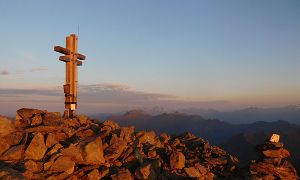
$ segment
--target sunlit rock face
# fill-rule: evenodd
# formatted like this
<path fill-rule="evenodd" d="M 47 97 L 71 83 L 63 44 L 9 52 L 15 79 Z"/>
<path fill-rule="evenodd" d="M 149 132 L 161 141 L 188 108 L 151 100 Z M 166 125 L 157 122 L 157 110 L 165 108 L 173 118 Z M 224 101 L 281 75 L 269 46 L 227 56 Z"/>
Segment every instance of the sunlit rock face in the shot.
<path fill-rule="evenodd" d="M 42 110 L 24 108 L 17 111 L 16 122 L 12 123 L 7 119 L 0 121 L 0 179 L 117 179 L 218 179 L 271 178 L 298 179 L 295 169 L 286 159 L 290 154 L 279 140 L 278 136 L 257 147 L 261 154 L 261 158 L 251 162 L 246 169 L 237 166 L 238 159 L 219 147 L 210 145 L 207 141 L 190 133 L 179 135 L 171 135 L 164 133 L 158 135 L 152 131 L 142 131 L 136 132 L 134 127 L 121 127 L 113 121 L 97 122 L 85 116 L 79 116 L 72 119 L 63 119 L 59 113 L 49 112 Z"/>

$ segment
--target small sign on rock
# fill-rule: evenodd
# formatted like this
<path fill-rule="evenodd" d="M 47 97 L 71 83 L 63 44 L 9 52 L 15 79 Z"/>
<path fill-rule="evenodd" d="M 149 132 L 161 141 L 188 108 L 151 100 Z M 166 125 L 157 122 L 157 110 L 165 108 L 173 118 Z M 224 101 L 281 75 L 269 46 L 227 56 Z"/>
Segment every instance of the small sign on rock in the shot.
<path fill-rule="evenodd" d="M 271 139 L 270 137 L 270 142 L 277 143 L 278 143 L 280 139 L 280 135 L 276 134 L 272 134 Z"/>

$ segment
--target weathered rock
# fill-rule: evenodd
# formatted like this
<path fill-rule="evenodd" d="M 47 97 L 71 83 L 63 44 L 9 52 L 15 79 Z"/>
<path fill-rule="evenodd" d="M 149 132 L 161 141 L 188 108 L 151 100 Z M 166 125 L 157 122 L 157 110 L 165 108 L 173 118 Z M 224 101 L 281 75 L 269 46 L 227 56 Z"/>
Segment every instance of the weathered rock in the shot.
<path fill-rule="evenodd" d="M 49 148 L 53 146 L 54 144 L 58 143 L 57 138 L 56 140 L 56 135 L 52 133 L 48 133 L 47 135 L 46 142 L 45 144 L 47 148 Z"/>
<path fill-rule="evenodd" d="M 184 170 L 188 176 L 193 178 L 197 178 L 202 176 L 200 172 L 199 172 L 197 168 L 193 167 L 187 167 L 189 168 L 184 168 Z"/>
<path fill-rule="evenodd" d="M 51 165 L 50 170 L 58 172 L 66 172 L 68 174 L 72 174 L 74 170 L 75 163 L 68 157 L 62 156 L 61 156 Z"/>
<path fill-rule="evenodd" d="M 23 144 L 25 144 L 26 135 L 25 137 L 22 132 L 13 132 L 15 133 L 11 133 L 3 137 L 0 137 L 0 155 L 4 153 L 6 151 L 12 146 L 19 145 L 21 142 L 24 136 L 24 140 Z"/>
<path fill-rule="evenodd" d="M 67 126 L 69 127 L 76 128 L 80 127 L 80 124 L 77 119 L 71 119 L 67 118 L 69 119 L 63 119 L 63 123 Z"/>
<path fill-rule="evenodd" d="M 17 110 L 17 115 L 21 116 L 20 117 L 20 118 L 25 119 L 33 117 L 33 115 L 38 114 L 42 114 L 46 112 L 46 111 L 39 110 L 37 109 L 26 108 L 22 108 L 22 109 Z"/>
<path fill-rule="evenodd" d="M 0 179 L 7 180 L 15 180 L 24 179 L 24 178 L 20 172 L 7 166 L 4 166 L 0 165 Z"/>
<path fill-rule="evenodd" d="M 256 146 L 257 150 L 262 151 L 272 149 L 278 149 L 283 148 L 284 144 L 283 146 L 283 143 L 279 142 L 275 143 L 276 142 L 272 142 L 266 141 L 264 144 Z"/>
<path fill-rule="evenodd" d="M 135 174 L 135 175 L 137 179 L 152 180 L 156 179 L 156 173 L 154 169 L 154 167 L 152 167 L 152 163 L 147 163 L 145 164 L 140 167 L 136 169 Z"/>
<path fill-rule="evenodd" d="M 35 109 L 24 108 L 17 110 L 15 125 L 18 127 L 23 127 L 30 126 L 31 122 L 31 119 L 34 115 L 38 114 L 42 114 L 46 112 L 44 111 L 39 110 Z"/>
<path fill-rule="evenodd" d="M 49 177 L 47 177 L 47 180 L 62 180 L 66 179 L 73 178 L 73 176 L 69 176 L 71 175 L 66 172 L 60 172 L 62 173 L 57 173 L 53 174 Z"/>
<path fill-rule="evenodd" d="M 84 115 L 79 115 L 78 118 L 77 118 L 81 126 L 84 126 L 90 123 L 90 121 L 88 117 Z"/>
<path fill-rule="evenodd" d="M 127 169 L 123 170 L 118 171 L 118 173 L 111 175 L 111 179 L 114 180 L 133 180 L 133 179 L 129 170 Z"/>
<path fill-rule="evenodd" d="M 209 164 L 214 166 L 219 165 L 223 165 L 227 163 L 227 159 L 221 158 L 205 158 L 205 161 L 209 163 Z"/>
<path fill-rule="evenodd" d="M 44 142 L 44 136 L 40 133 L 38 133 L 34 135 L 34 138 L 33 138 L 25 152 L 25 159 L 40 160 L 43 158 L 47 150 L 47 148 Z"/>
<path fill-rule="evenodd" d="M 159 141 L 154 131 L 147 132 L 145 131 L 140 131 L 140 132 L 136 134 L 137 139 L 139 143 L 140 144 L 144 144 L 148 143 L 152 145 L 157 145 L 155 144 L 159 143 Z"/>
<path fill-rule="evenodd" d="M 262 152 L 265 157 L 274 158 L 285 158 L 290 156 L 290 154 L 286 149 L 282 148 L 278 149 L 275 150 L 271 149 L 263 151 Z"/>
<path fill-rule="evenodd" d="M 47 113 L 43 115 L 43 124 L 47 126 L 57 126 L 63 124 L 63 123 L 60 113 L 52 112 L 51 113 Z"/>
<path fill-rule="evenodd" d="M 18 161 L 19 161 L 23 159 L 24 152 L 25 146 L 26 145 L 17 145 L 12 147 L 3 154 L 1 155 L 0 160 L 9 161 L 13 161 L 11 162 Z"/>
<path fill-rule="evenodd" d="M 18 132 L 14 132 L 7 135 L 1 138 L 8 143 L 10 146 L 17 145 L 21 144 L 21 141 L 24 139 L 26 139 L 26 134 L 22 133 L 24 132 L 16 131 Z M 23 144 L 27 141 L 25 140 L 24 140 Z"/>
<path fill-rule="evenodd" d="M 60 144 L 58 143 L 56 144 L 51 148 L 50 149 L 46 154 L 47 155 L 51 155 L 58 152 L 59 150 L 63 148 L 64 147 Z"/>
<path fill-rule="evenodd" d="M 134 133 L 134 126 L 130 126 L 128 127 L 121 127 L 120 130 L 120 139 L 121 139 L 126 142 L 128 143 L 129 142 L 133 141 Z"/>
<path fill-rule="evenodd" d="M 280 178 L 285 179 L 289 179 L 287 178 L 294 179 L 299 179 L 299 175 L 298 177 L 296 170 L 290 162 L 286 161 L 285 160 L 282 164 L 281 168 L 277 169 L 277 170 L 279 173 Z"/>
<path fill-rule="evenodd" d="M 96 169 L 94 169 L 86 175 L 83 179 L 90 180 L 97 180 L 101 179 L 101 176 L 98 170 Z"/>
<path fill-rule="evenodd" d="M 104 156 L 106 160 L 111 161 L 112 161 L 118 158 L 122 153 L 125 149 L 127 144 L 126 142 L 120 139 L 115 135 L 111 138 L 110 144 L 105 150 L 105 156 Z"/>
<path fill-rule="evenodd" d="M 80 138 L 85 138 L 90 137 L 95 135 L 94 131 L 90 129 L 85 129 L 83 130 L 78 131 L 74 134 Z"/>
<path fill-rule="evenodd" d="M 98 171 L 101 175 L 102 177 L 101 170 L 103 167 L 104 166 L 94 165 L 89 165 L 87 166 L 81 166 L 80 168 L 76 168 L 76 171 L 72 174 L 79 178 L 84 178 L 82 179 L 86 178 L 84 176 L 86 175 L 94 169 L 97 169 Z"/>
<path fill-rule="evenodd" d="M 252 174 L 256 174 L 260 173 L 265 174 L 276 174 L 276 169 L 274 165 L 272 164 L 260 162 L 256 163 L 254 163 L 250 165 L 250 173 Z"/>
<path fill-rule="evenodd" d="M 204 166 L 199 163 L 196 163 L 195 166 L 198 170 L 201 175 L 207 174 L 206 173 L 210 170 L 204 167 Z"/>
<path fill-rule="evenodd" d="M 181 141 L 178 138 L 172 139 L 172 141 L 170 142 L 170 144 L 173 148 L 177 148 L 177 145 L 178 147 L 183 146 L 181 145 Z M 179 146 L 178 146 L 179 145 Z"/>
<path fill-rule="evenodd" d="M 150 152 L 149 150 L 147 154 L 148 158 L 156 158 L 157 156 L 157 152 L 154 150 L 150 150 Z"/>
<path fill-rule="evenodd" d="M 31 124 L 29 125 L 34 126 L 42 124 L 43 121 L 42 118 L 41 114 L 35 114 L 31 119 Z"/>
<path fill-rule="evenodd" d="M 173 152 L 170 157 L 170 165 L 171 169 L 181 169 L 185 167 L 185 157 L 183 153 L 179 152 Z"/>
<path fill-rule="evenodd" d="M 58 142 L 65 141 L 67 141 L 65 140 L 69 137 L 68 136 L 66 133 L 62 132 L 58 132 L 56 133 L 55 134 L 55 138 Z"/>
<path fill-rule="evenodd" d="M 45 179 L 44 175 L 40 173 L 37 172 L 37 173 L 32 172 L 28 170 L 27 170 L 23 173 L 21 174 L 25 177 L 23 178 L 30 179 Z"/>
<path fill-rule="evenodd" d="M 31 172 L 38 172 L 42 171 L 43 167 L 43 164 L 41 162 L 37 162 L 32 160 L 29 160 L 25 162 L 24 165 L 24 166 L 26 169 L 27 170 Z"/>
<path fill-rule="evenodd" d="M 43 167 L 45 171 L 49 170 L 50 168 L 54 163 L 53 161 L 49 161 L 49 162 L 44 163 Z"/>
<path fill-rule="evenodd" d="M 0 115 L 0 137 L 6 136 L 7 135 L 13 132 L 15 128 L 13 124 L 9 119 L 5 117 Z"/>
<path fill-rule="evenodd" d="M 163 143 L 167 143 L 171 138 L 168 134 L 164 133 L 160 134 L 160 139 Z"/>
<path fill-rule="evenodd" d="M 36 126 L 38 127 L 34 127 L 26 128 L 24 131 L 28 133 L 37 132 L 50 133 L 59 132 L 63 130 L 64 128 L 65 127 L 57 126 Z"/>
<path fill-rule="evenodd" d="M 121 167 L 122 165 L 122 164 L 119 160 L 115 160 L 113 164 L 113 166 Z"/>
<path fill-rule="evenodd" d="M 88 164 L 101 164 L 105 162 L 105 160 L 103 156 L 103 154 L 102 141 L 100 137 L 97 137 L 90 140 L 87 140 L 82 147 L 83 147 L 83 153 L 84 161 Z"/>
<path fill-rule="evenodd" d="M 83 164 L 84 162 L 82 155 L 82 152 L 81 151 L 76 145 L 72 144 L 67 148 L 63 149 L 62 148 L 61 153 L 65 156 L 70 157 L 71 160 L 79 164 Z"/>
<path fill-rule="evenodd" d="M 103 126 L 107 126 L 111 128 L 112 131 L 118 129 L 120 129 L 120 126 L 118 124 L 111 120 L 107 120 L 102 123 Z"/>
<path fill-rule="evenodd" d="M 0 138 L 0 155 L 6 151 L 10 148 L 10 144 L 5 141 L 7 140 Z"/>

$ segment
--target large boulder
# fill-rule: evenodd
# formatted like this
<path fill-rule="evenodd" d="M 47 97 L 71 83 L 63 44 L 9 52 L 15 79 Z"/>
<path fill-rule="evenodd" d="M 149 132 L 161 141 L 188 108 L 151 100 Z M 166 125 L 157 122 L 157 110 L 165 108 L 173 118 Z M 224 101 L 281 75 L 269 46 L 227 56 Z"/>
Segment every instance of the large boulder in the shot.
<path fill-rule="evenodd" d="M 17 115 L 21 117 L 20 118 L 26 119 L 29 118 L 33 117 L 33 115 L 37 114 L 41 114 L 46 112 L 46 111 L 35 109 L 27 108 L 23 108 L 18 110 L 17 111 Z"/>
<path fill-rule="evenodd" d="M 38 172 L 42 171 L 43 167 L 43 164 L 41 162 L 37 162 L 32 160 L 29 160 L 25 162 L 24 165 L 25 169 L 31 172 Z"/>
<path fill-rule="evenodd" d="M 62 117 L 61 119 L 61 114 L 58 112 L 53 112 L 49 113 L 49 112 L 47 113 L 42 116 L 43 118 L 43 124 L 49 126 L 54 125 L 52 126 L 57 126 L 63 124 Z"/>
<path fill-rule="evenodd" d="M 185 157 L 183 153 L 181 152 L 173 152 L 170 157 L 170 165 L 171 169 L 181 169 L 185 167 Z"/>
<path fill-rule="evenodd" d="M 49 148 L 53 146 L 54 144 L 58 143 L 58 139 L 57 141 L 56 136 L 54 133 L 48 133 L 47 135 L 45 144 L 47 148 Z"/>
<path fill-rule="evenodd" d="M 290 156 L 290 154 L 286 149 L 282 148 L 278 149 L 271 149 L 263 151 L 262 152 L 265 157 L 272 158 L 285 158 Z"/>
<path fill-rule="evenodd" d="M 12 147 L 3 154 L 0 156 L 0 160 L 8 161 L 10 162 L 14 162 L 22 160 L 23 158 L 24 153 L 25 145 L 17 145 Z"/>
<path fill-rule="evenodd" d="M 26 108 L 22 108 L 17 111 L 15 125 L 18 126 L 23 127 L 32 125 L 31 124 L 31 118 L 35 115 L 39 114 L 43 114 L 47 112 L 45 111 L 44 111 L 36 109 Z"/>
<path fill-rule="evenodd" d="M 60 172 L 66 172 L 68 174 L 72 174 L 74 170 L 75 166 L 75 162 L 73 162 L 69 157 L 63 156 L 61 156 L 57 158 L 55 162 L 51 165 L 50 169 L 51 171 Z"/>
<path fill-rule="evenodd" d="M 99 137 L 92 138 L 85 141 L 80 144 L 82 144 L 81 146 L 83 154 L 83 156 L 85 163 L 89 164 L 93 164 L 97 165 L 101 164 L 105 162 L 105 160 L 103 156 L 103 152 L 102 143 L 101 137 L 97 136 Z"/>
<path fill-rule="evenodd" d="M 40 160 L 43 158 L 47 150 L 47 148 L 44 141 L 44 137 L 43 134 L 39 133 L 36 133 L 33 138 L 25 152 L 25 159 Z"/>
<path fill-rule="evenodd" d="M 69 147 L 65 148 L 60 151 L 62 154 L 63 155 L 69 157 L 70 159 L 78 164 L 83 164 L 84 162 L 84 161 L 81 150 L 74 144 L 70 144 Z"/>

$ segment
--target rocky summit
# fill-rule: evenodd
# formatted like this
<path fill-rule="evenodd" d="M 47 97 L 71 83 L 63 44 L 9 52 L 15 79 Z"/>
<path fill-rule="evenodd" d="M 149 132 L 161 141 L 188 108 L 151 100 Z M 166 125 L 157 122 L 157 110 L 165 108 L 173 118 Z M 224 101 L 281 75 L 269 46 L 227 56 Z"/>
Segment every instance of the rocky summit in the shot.
<path fill-rule="evenodd" d="M 281 142 L 274 142 L 268 141 L 264 144 L 256 147 L 261 154 L 261 158 L 251 161 L 248 167 L 242 168 L 238 167 L 238 159 L 217 146 L 212 146 L 205 140 L 197 137 L 190 133 L 179 135 L 171 135 L 164 133 L 158 135 L 152 131 L 142 131 L 136 132 L 133 126 L 127 127 L 121 127 L 116 123 L 112 121 L 99 122 L 82 115 L 72 119 L 63 119 L 60 114 L 41 110 L 24 108 L 17 111 L 14 123 L 4 117 L 0 116 L 0 179 L 87 179 L 91 180 L 102 179 L 122 180 L 139 179 L 224 179 L 298 179 L 295 169 L 286 159 L 290 155 Z"/>

